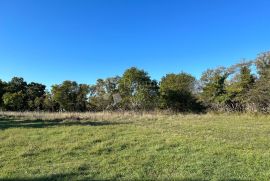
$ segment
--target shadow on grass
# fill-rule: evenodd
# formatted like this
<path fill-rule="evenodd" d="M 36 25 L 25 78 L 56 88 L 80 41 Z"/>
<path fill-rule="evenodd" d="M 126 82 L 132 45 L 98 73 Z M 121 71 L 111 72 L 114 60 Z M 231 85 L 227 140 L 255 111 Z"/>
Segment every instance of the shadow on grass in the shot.
<path fill-rule="evenodd" d="M 15 178 L 17 177 L 11 178 L 0 178 L 1 181 L 57 181 L 68 180 L 66 181 L 73 180 L 85 181 L 88 180 L 96 180 L 92 178 L 91 178 L 79 179 L 78 178 L 79 175 L 73 173 L 71 174 L 56 174 L 48 176 L 35 177 L 31 178 L 30 177 L 28 178 Z"/>
<path fill-rule="evenodd" d="M 77 125 L 86 126 L 106 126 L 111 125 L 130 124 L 127 122 L 119 122 L 99 121 L 84 121 L 76 120 L 68 121 L 60 119 L 48 120 L 48 121 L 37 119 L 39 120 L 18 120 L 7 118 L 0 118 L 0 130 L 2 130 L 12 128 L 43 128 L 57 126 L 73 126 Z"/>
<path fill-rule="evenodd" d="M 2 179 L 0 178 L 1 181 L 57 181 L 70 180 L 85 181 L 92 180 L 96 180 L 98 181 L 100 179 L 95 179 L 90 177 L 82 178 L 83 179 L 77 178 L 81 176 L 74 174 L 61 174 L 57 175 L 53 175 L 46 177 L 27 178 L 12 178 Z M 207 181 L 209 180 L 201 179 L 189 179 L 191 178 L 183 179 L 173 179 L 172 177 L 172 180 L 179 181 Z M 221 180 L 224 181 L 252 181 L 250 180 L 233 179 L 230 179 L 226 180 Z M 114 179 L 116 178 L 112 179 L 107 179 L 110 180 L 120 180 L 119 179 Z M 158 179 L 154 179 L 152 180 L 159 181 Z M 129 181 L 138 181 L 136 180 L 132 180 L 132 179 Z M 148 178 L 147 180 L 149 180 Z M 168 180 L 170 180 L 169 178 Z"/>

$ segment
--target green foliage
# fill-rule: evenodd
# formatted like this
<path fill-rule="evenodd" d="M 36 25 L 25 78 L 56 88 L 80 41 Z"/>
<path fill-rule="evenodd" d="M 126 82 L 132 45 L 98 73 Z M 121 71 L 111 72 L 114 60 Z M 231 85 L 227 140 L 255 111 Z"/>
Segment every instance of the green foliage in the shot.
<path fill-rule="evenodd" d="M 234 79 L 226 88 L 227 98 L 226 102 L 227 106 L 236 111 L 243 111 L 245 110 L 248 103 L 249 96 L 247 95 L 254 86 L 255 80 L 255 76 L 251 74 L 251 70 L 250 69 L 247 65 L 244 65 L 240 67 L 240 71 L 239 73 L 235 75 Z"/>
<path fill-rule="evenodd" d="M 140 70 L 134 67 L 133 67 L 129 69 L 125 71 L 125 72 L 120 80 L 119 86 L 119 90 L 123 99 L 121 104 L 124 109 L 141 109 L 146 110 L 153 109 L 158 105 L 156 105 L 158 97 L 158 86 L 156 81 L 151 79 L 147 72 L 143 71 L 145 70 Z"/>
<path fill-rule="evenodd" d="M 87 85 L 83 84 L 78 85 L 76 82 L 72 81 L 64 81 L 62 84 L 58 85 L 53 85 L 52 87 L 52 91 L 53 99 L 60 105 L 60 109 L 63 111 L 85 111 L 86 109 L 87 101 L 87 97 L 89 92 L 89 88 Z"/>
<path fill-rule="evenodd" d="M 0 109 L 4 108 L 3 107 L 3 99 L 2 98 L 6 91 L 5 88 L 6 90 L 6 83 L 4 82 L 0 79 Z"/>
<path fill-rule="evenodd" d="M 88 102 L 88 96 L 90 89 L 88 85 L 84 84 L 79 84 L 78 88 L 79 88 L 78 92 L 76 98 L 77 96 L 76 103 L 76 111 L 85 111 L 87 110 Z"/>
<path fill-rule="evenodd" d="M 263 52 L 265 53 L 261 53 L 257 58 L 255 62 L 257 68 L 258 74 L 259 74 L 261 78 L 270 78 L 270 52 Z"/>
<path fill-rule="evenodd" d="M 252 65 L 252 62 L 246 62 L 234 65 L 228 68 L 223 67 L 206 71 L 202 76 L 201 79 L 202 90 L 200 94 L 200 97 L 202 100 L 210 109 L 220 111 L 220 110 L 225 111 L 238 111 L 242 112 L 247 110 L 249 99 L 250 93 L 254 86 L 256 78 L 251 72 L 250 66 Z"/>
<path fill-rule="evenodd" d="M 22 91 L 22 93 L 26 93 L 27 88 L 27 84 L 24 80 L 23 78 L 18 77 L 14 77 L 8 84 L 6 88 L 6 90 L 7 92 L 14 93 Z"/>
<path fill-rule="evenodd" d="M 183 73 L 179 73 L 181 74 L 168 74 L 164 77 L 162 79 L 160 83 L 160 96 L 161 98 L 160 107 L 164 109 L 171 109 L 175 111 L 189 112 L 192 111 L 201 111 L 200 108 L 199 103 L 198 103 L 194 94 L 195 90 L 195 83 L 196 79 L 192 76 L 189 74 Z"/>
<path fill-rule="evenodd" d="M 223 67 L 219 67 L 215 69 L 209 69 L 202 74 L 199 82 L 191 75 L 186 73 L 174 74 L 168 74 L 159 82 L 152 80 L 146 71 L 133 67 L 127 69 L 121 77 L 115 77 L 104 79 L 98 79 L 95 85 L 79 84 L 73 81 L 65 81 L 61 84 L 52 86 L 51 91 L 45 92 L 45 86 L 41 84 L 32 82 L 29 84 L 19 77 L 14 77 L 10 82 L 6 83 L 0 80 L 0 109 L 10 110 L 47 111 L 89 111 L 120 110 L 136 110 L 140 111 L 147 110 L 153 110 L 157 108 L 183 112 L 199 112 L 205 107 L 213 111 L 264 112 L 270 112 L 270 52 L 266 52 L 260 54 L 255 61 L 250 61 L 237 64 L 227 68 Z"/>
<path fill-rule="evenodd" d="M 31 82 L 31 83 L 27 85 L 26 96 L 27 94 L 28 104 L 28 109 L 33 111 L 34 110 L 42 110 L 43 108 L 44 102 L 43 104 L 45 97 L 45 90 L 46 86 L 38 83 Z"/>
<path fill-rule="evenodd" d="M 50 92 L 46 92 L 45 98 L 44 101 L 44 106 L 43 104 L 44 109 L 51 112 L 55 112 L 60 110 L 60 106 L 59 103 L 57 103 L 53 96 Z"/>
<path fill-rule="evenodd" d="M 118 89 L 120 77 L 117 76 L 117 77 L 108 78 L 104 80 L 102 79 L 98 79 L 95 85 L 92 85 L 90 88 L 90 100 L 89 98 L 90 106 L 90 110 L 97 111 L 110 110 L 115 109 L 117 105 L 116 106 L 113 99 L 113 95 L 119 92 Z"/>
<path fill-rule="evenodd" d="M 66 111 L 75 111 L 77 101 L 78 85 L 76 82 L 70 81 L 64 81 L 62 84 L 58 85 L 53 85 L 52 88 L 52 93 L 55 100 L 59 103 L 61 110 Z"/>
<path fill-rule="evenodd" d="M 11 81 L 6 84 L 4 90 L 5 93 L 2 98 L 3 99 L 4 107 L 7 110 L 19 111 L 26 110 L 28 109 L 27 100 L 27 84 L 24 80 L 23 78 L 17 77 L 13 77 Z"/>
<path fill-rule="evenodd" d="M 270 52 L 266 52 L 261 54 L 257 57 L 257 58 L 255 62 L 259 78 L 254 84 L 253 88 L 248 92 L 247 97 L 247 101 L 248 101 L 253 112 L 261 112 L 270 113 Z"/>
<path fill-rule="evenodd" d="M 255 83 L 253 89 L 251 89 L 247 95 L 248 99 L 247 99 L 249 103 L 254 107 L 252 107 L 252 111 L 269 113 L 270 111 L 270 63 L 270 53 L 268 52 L 260 55 L 259 56 L 256 61 L 256 66 L 258 71 L 259 77 L 259 78 Z"/>
<path fill-rule="evenodd" d="M 31 83 L 27 85 L 27 95 L 29 99 L 33 99 L 37 97 L 41 97 L 45 95 L 45 90 L 46 86 L 38 83 L 31 82 Z"/>
<path fill-rule="evenodd" d="M 256 82 L 253 89 L 248 93 L 247 98 L 248 96 L 247 100 L 252 106 L 252 112 L 259 112 L 270 113 L 270 80 L 261 80 L 261 79 L 257 81 Z"/>
<path fill-rule="evenodd" d="M 24 102 L 25 98 L 25 94 L 21 91 L 17 92 L 14 93 L 8 92 L 3 95 L 3 99 L 4 107 L 8 110 L 17 111 L 21 111 L 25 109 Z"/>
<path fill-rule="evenodd" d="M 200 95 L 201 99 L 203 100 L 205 104 L 209 106 L 209 105 L 217 103 L 221 103 L 225 101 L 226 100 L 225 96 L 226 92 L 225 87 L 225 82 L 227 78 L 230 74 L 227 70 L 226 68 L 222 67 L 215 69 L 209 69 L 205 72 L 203 74 L 200 81 L 201 81 L 202 91 Z"/>

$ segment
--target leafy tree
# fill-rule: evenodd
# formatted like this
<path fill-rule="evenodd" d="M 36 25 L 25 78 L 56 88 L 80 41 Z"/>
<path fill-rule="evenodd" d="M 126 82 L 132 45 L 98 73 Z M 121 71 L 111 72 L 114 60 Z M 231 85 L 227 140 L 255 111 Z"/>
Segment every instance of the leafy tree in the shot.
<path fill-rule="evenodd" d="M 41 97 L 44 96 L 45 92 L 45 90 L 46 86 L 42 84 L 31 82 L 31 83 L 27 85 L 27 96 L 31 99 L 33 99 L 37 97 Z"/>
<path fill-rule="evenodd" d="M 8 92 L 3 95 L 3 99 L 4 107 L 8 110 L 16 111 L 20 111 L 24 110 L 24 98 L 25 94 L 21 91 L 17 92 L 14 93 Z"/>
<path fill-rule="evenodd" d="M 214 104 L 218 104 L 223 103 L 227 100 L 226 93 L 226 84 L 225 86 L 226 80 L 231 73 L 226 68 L 222 67 L 219 68 L 215 69 L 209 69 L 205 72 L 203 74 L 200 80 L 201 82 L 201 88 L 202 90 L 200 96 L 204 103 L 208 106 L 213 106 Z"/>
<path fill-rule="evenodd" d="M 41 110 L 43 106 L 43 102 L 45 97 L 45 90 L 46 86 L 38 83 L 31 82 L 31 83 L 27 85 L 27 89 L 26 91 L 28 102 L 28 106 L 30 110 Z"/>
<path fill-rule="evenodd" d="M 75 81 L 64 81 L 62 84 L 58 85 L 53 85 L 52 88 L 52 92 L 54 100 L 58 103 L 59 103 L 61 110 L 66 111 L 74 111 L 76 110 L 77 96 L 79 90 L 78 85 Z"/>
<path fill-rule="evenodd" d="M 45 94 L 44 105 L 44 110 L 52 112 L 55 112 L 60 110 L 60 105 L 55 101 L 53 96 L 50 92 L 46 92 Z"/>
<path fill-rule="evenodd" d="M 121 78 L 115 77 L 104 79 L 99 79 L 95 85 L 89 86 L 85 84 L 78 84 L 73 81 L 65 81 L 61 84 L 52 86 L 51 92 L 45 92 L 45 86 L 41 84 L 32 82 L 29 84 L 22 78 L 18 77 L 14 77 L 10 82 L 6 83 L 0 80 L 0 109 L 19 111 L 29 110 L 66 111 L 82 111 L 91 110 L 95 111 L 110 110 L 114 110 L 120 108 L 130 110 L 150 110 L 158 107 L 164 109 L 169 109 L 177 111 L 199 111 L 203 108 L 197 98 L 204 103 L 204 105 L 213 110 L 238 111 L 252 110 L 253 111 L 270 112 L 270 52 L 266 52 L 259 55 L 254 62 L 246 62 L 234 65 L 228 68 L 221 67 L 214 69 L 210 69 L 203 73 L 198 86 L 194 77 L 186 73 L 174 74 L 169 74 L 163 77 L 159 85 L 156 81 L 151 79 L 147 72 L 134 67 L 126 70 Z M 255 61 L 257 71 L 256 77 L 252 74 L 251 67 Z"/>
<path fill-rule="evenodd" d="M 6 84 L 7 83 L 3 82 L 0 78 L 0 109 L 3 108 L 3 102 L 2 98 L 5 92 Z"/>
<path fill-rule="evenodd" d="M 253 110 L 251 111 L 270 112 L 270 52 L 266 52 L 261 54 L 257 57 L 257 58 L 255 62 L 259 77 L 259 78 L 255 83 L 254 87 L 250 91 L 248 95 L 248 100 L 251 105 L 253 105 Z"/>
<path fill-rule="evenodd" d="M 35 110 L 39 111 L 44 109 L 44 103 L 45 97 L 36 97 L 34 100 L 34 106 Z"/>
<path fill-rule="evenodd" d="M 261 53 L 257 58 L 255 62 L 258 73 L 260 76 L 260 78 L 265 78 L 269 79 L 270 77 L 270 52 L 263 52 L 265 53 Z"/>
<path fill-rule="evenodd" d="M 5 92 L 11 94 L 7 94 L 5 98 L 6 102 L 4 100 L 4 96 L 3 99 L 5 106 L 6 109 L 10 109 L 15 110 L 16 107 L 19 110 L 27 110 L 28 106 L 27 105 L 27 92 L 26 94 L 27 86 L 27 82 L 25 82 L 23 78 L 18 77 L 14 77 L 10 82 L 9 81 L 5 87 Z M 21 98 L 17 98 L 20 94 Z M 20 103 L 22 105 L 17 105 Z"/>
<path fill-rule="evenodd" d="M 162 79 L 160 83 L 160 91 L 161 103 L 160 107 L 164 109 L 171 109 L 175 111 L 180 111 L 184 112 L 191 111 L 200 111 L 201 107 L 197 101 L 195 95 L 194 96 L 195 83 L 196 79 L 192 76 L 189 74 L 183 73 L 179 73 L 181 74 L 168 74 L 164 77 Z"/>
<path fill-rule="evenodd" d="M 87 110 L 88 102 L 88 96 L 90 89 L 88 85 L 84 84 L 79 84 L 79 90 L 78 90 L 76 102 L 77 102 L 76 105 L 76 110 L 79 111 L 85 111 Z"/>
<path fill-rule="evenodd" d="M 60 105 L 60 109 L 64 111 L 85 111 L 85 109 L 87 102 L 87 96 L 89 92 L 88 87 L 87 85 L 81 84 L 83 85 L 79 85 L 74 81 L 64 81 L 62 84 L 58 85 L 53 85 L 52 88 L 53 99 Z"/>
<path fill-rule="evenodd" d="M 114 109 L 115 104 L 113 99 L 113 95 L 117 93 L 118 93 L 118 89 L 120 77 L 116 76 L 118 77 L 113 77 L 105 79 L 106 80 L 100 79 L 98 79 L 95 85 L 91 86 L 90 89 L 90 100 L 89 98 L 90 106 L 90 110 L 99 111 L 103 110 Z"/>
<path fill-rule="evenodd" d="M 146 110 L 155 108 L 156 106 L 157 101 L 158 97 L 158 86 L 156 81 L 152 80 L 151 79 L 147 72 L 143 71 L 145 70 L 140 70 L 134 67 L 132 67 L 124 72 L 119 84 L 119 90 L 121 95 L 123 99 L 121 104 L 124 109 L 142 109 Z"/>
<path fill-rule="evenodd" d="M 241 93 L 242 95 L 249 91 L 249 88 L 250 90 L 255 82 L 255 78 L 256 79 L 254 75 L 251 74 L 251 69 L 247 66 L 245 66 L 241 68 L 240 73 L 240 85 Z"/>
<path fill-rule="evenodd" d="M 243 111 L 246 109 L 248 96 L 248 92 L 253 88 L 255 81 L 255 76 L 251 74 L 251 70 L 248 65 L 243 65 L 240 67 L 240 71 L 238 75 L 237 73 L 233 81 L 226 87 L 227 99 L 226 103 L 229 108 L 234 111 Z"/>
<path fill-rule="evenodd" d="M 23 78 L 18 77 L 14 77 L 9 83 L 8 81 L 8 84 L 6 88 L 6 91 L 12 93 L 20 92 L 21 91 L 22 93 L 26 93 L 27 87 L 27 82 L 25 82 Z"/>

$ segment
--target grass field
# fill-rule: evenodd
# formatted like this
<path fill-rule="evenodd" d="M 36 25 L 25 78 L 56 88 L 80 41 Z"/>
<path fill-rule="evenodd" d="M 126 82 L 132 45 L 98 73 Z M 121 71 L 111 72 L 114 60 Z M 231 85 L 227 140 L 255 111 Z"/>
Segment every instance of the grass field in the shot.
<path fill-rule="evenodd" d="M 270 180 L 270 116 L 230 115 L 189 115 L 119 114 L 114 113 L 84 114 L 62 114 L 0 113 L 0 180 L 106 180 L 177 180 L 190 181 L 213 180 L 235 181 L 239 180 Z"/>

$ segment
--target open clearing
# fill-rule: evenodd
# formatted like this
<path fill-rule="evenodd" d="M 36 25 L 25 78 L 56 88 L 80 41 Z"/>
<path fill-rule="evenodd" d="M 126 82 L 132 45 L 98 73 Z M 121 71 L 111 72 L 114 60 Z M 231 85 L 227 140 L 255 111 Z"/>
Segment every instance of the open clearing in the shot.
<path fill-rule="evenodd" d="M 98 116 L 87 119 L 58 118 L 38 119 L 24 117 L 17 118 L 4 115 L 0 116 L 0 180 L 188 180 L 192 181 L 209 180 L 270 180 L 270 116 L 232 115 L 161 115 L 109 115 L 108 112 L 106 116 Z"/>

